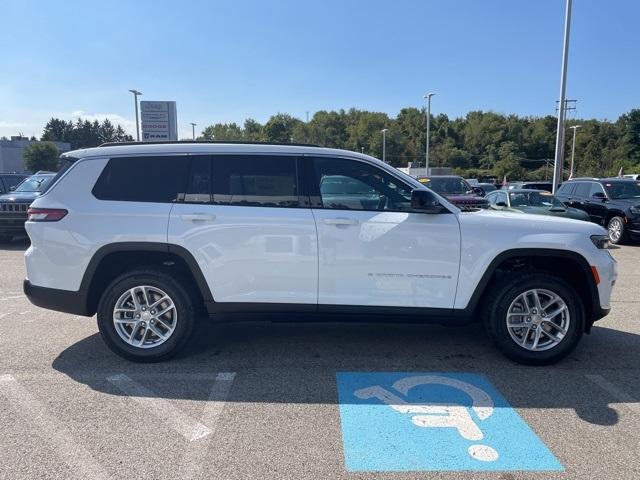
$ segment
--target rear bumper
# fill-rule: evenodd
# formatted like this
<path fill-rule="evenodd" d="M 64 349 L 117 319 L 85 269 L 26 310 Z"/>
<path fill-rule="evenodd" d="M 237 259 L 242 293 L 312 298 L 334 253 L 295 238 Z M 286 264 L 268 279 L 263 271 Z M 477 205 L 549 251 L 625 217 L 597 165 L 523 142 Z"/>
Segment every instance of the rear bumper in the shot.
<path fill-rule="evenodd" d="M 62 312 L 67 313 L 84 316 L 91 316 L 87 308 L 87 292 L 82 290 L 76 291 L 63 290 L 37 286 L 32 285 L 30 281 L 26 279 L 23 282 L 23 291 L 31 303 L 39 307 Z"/>

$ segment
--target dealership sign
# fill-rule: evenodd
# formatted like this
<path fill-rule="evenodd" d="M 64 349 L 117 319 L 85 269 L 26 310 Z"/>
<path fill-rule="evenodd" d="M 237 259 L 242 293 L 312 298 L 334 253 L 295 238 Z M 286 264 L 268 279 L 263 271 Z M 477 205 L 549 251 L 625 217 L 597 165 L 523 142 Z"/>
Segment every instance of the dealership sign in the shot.
<path fill-rule="evenodd" d="M 176 101 L 140 101 L 142 136 L 143 141 L 168 141 L 177 140 L 177 124 Z"/>

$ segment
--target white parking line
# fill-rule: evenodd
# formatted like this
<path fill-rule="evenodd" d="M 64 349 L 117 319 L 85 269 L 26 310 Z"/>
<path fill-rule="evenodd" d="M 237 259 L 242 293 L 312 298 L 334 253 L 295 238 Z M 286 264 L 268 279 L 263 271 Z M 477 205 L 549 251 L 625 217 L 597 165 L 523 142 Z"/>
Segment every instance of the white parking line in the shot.
<path fill-rule="evenodd" d="M 15 411 L 25 422 L 33 424 L 36 428 L 36 432 L 41 439 L 52 446 L 73 471 L 77 473 L 78 478 L 87 479 L 108 479 L 109 477 L 102 467 L 94 460 L 88 451 L 74 441 L 66 428 L 55 420 L 47 409 L 33 396 L 10 374 L 0 375 L 0 393 L 12 403 Z"/>
<path fill-rule="evenodd" d="M 107 377 L 107 380 L 127 395 L 133 400 L 145 407 L 147 411 L 154 413 L 158 418 L 182 435 L 189 441 L 197 440 L 210 434 L 211 430 L 203 424 L 195 420 L 175 407 L 166 400 L 159 398 L 150 390 L 142 385 L 138 384 L 125 374 L 119 374 Z"/>
<path fill-rule="evenodd" d="M 594 374 L 585 374 L 586 377 L 604 390 L 609 393 L 625 407 L 634 413 L 640 415 L 640 401 L 635 399 L 630 395 L 605 379 L 602 375 Z"/>
<path fill-rule="evenodd" d="M 203 413 L 202 422 L 208 426 L 212 432 L 215 431 L 218 419 L 224 408 L 227 398 L 235 377 L 235 373 L 218 373 Z M 206 438 L 190 444 L 181 463 L 180 474 L 180 478 L 186 480 L 199 477 L 207 454 L 212 435 Z"/>
<path fill-rule="evenodd" d="M 4 301 L 9 300 L 21 298 L 27 298 L 23 295 L 16 295 L 12 296 L 4 297 L 0 298 L 0 301 Z"/>

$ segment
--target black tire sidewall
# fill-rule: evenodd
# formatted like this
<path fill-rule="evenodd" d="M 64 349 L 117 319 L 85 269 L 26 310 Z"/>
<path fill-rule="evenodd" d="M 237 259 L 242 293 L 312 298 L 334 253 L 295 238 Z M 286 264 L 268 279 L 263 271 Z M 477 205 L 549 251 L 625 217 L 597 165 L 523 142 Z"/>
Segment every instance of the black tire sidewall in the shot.
<path fill-rule="evenodd" d="M 575 290 L 562 279 L 543 273 L 538 274 L 521 274 L 502 282 L 487 306 L 485 324 L 488 332 L 500 350 L 509 358 L 519 363 L 530 365 L 544 365 L 554 363 L 565 357 L 574 349 L 584 332 L 585 320 L 585 314 L 581 299 Z M 548 350 L 536 352 L 527 350 L 519 345 L 511 338 L 506 323 L 506 318 L 509 307 L 515 298 L 522 293 L 535 288 L 549 290 L 560 296 L 568 307 L 571 321 L 566 335 L 560 344 Z"/>
<path fill-rule="evenodd" d="M 103 339 L 109 348 L 117 354 L 129 360 L 141 362 L 153 362 L 168 359 L 177 353 L 187 342 L 192 331 L 195 317 L 193 303 L 190 297 L 180 285 L 170 276 L 162 272 L 140 271 L 124 275 L 116 279 L 106 288 L 98 306 L 97 317 L 98 327 Z M 159 346 L 145 349 L 134 347 L 125 342 L 117 333 L 112 318 L 114 306 L 118 299 L 126 290 L 141 285 L 149 285 L 163 290 L 173 301 L 176 308 L 178 321 L 175 330 L 170 338 Z"/>

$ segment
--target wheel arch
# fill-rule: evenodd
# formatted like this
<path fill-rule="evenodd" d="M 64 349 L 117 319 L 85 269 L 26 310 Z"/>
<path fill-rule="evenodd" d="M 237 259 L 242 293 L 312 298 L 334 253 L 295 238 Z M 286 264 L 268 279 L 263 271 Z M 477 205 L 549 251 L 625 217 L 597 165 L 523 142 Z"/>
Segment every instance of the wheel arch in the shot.
<path fill-rule="evenodd" d="M 86 292 L 86 309 L 88 316 L 96 313 L 101 291 L 118 275 L 125 272 L 133 266 L 150 266 L 169 271 L 173 271 L 187 281 L 192 283 L 194 293 L 198 301 L 207 307 L 215 302 L 203 273 L 192 254 L 183 247 L 178 245 L 153 242 L 119 242 L 106 245 L 98 249 L 92 257 L 86 269 L 81 283 L 80 290 Z"/>
<path fill-rule="evenodd" d="M 523 249 L 512 249 L 501 252 L 490 263 L 474 291 L 465 310 L 468 315 L 475 317 L 492 284 L 504 275 L 514 271 L 527 270 L 547 272 L 556 275 L 565 280 L 573 286 L 584 301 L 586 320 L 586 330 L 588 331 L 596 319 L 601 318 L 599 296 L 591 267 L 586 258 L 578 253 L 572 251 L 541 248 L 527 248 Z"/>

